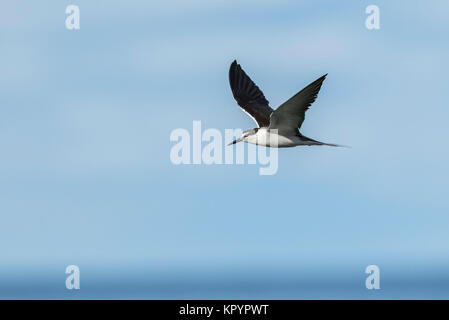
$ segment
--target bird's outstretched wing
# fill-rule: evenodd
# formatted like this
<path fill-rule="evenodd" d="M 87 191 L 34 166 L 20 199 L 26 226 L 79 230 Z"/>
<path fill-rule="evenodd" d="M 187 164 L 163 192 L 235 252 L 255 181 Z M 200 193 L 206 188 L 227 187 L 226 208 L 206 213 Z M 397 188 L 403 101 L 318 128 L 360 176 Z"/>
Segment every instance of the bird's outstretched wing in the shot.
<path fill-rule="evenodd" d="M 327 75 L 327 74 L 319 78 L 297 93 L 273 112 L 271 115 L 269 129 L 278 129 L 279 132 L 286 134 L 295 134 L 301 126 L 305 118 L 305 113 L 316 99 L 322 84 Z"/>
<path fill-rule="evenodd" d="M 259 127 L 268 127 L 270 123 L 270 116 L 273 111 L 261 90 L 258 87 L 243 70 L 239 64 L 234 60 L 230 67 L 229 74 L 229 80 L 233 95 L 239 105 L 246 113 L 252 117 Z"/>

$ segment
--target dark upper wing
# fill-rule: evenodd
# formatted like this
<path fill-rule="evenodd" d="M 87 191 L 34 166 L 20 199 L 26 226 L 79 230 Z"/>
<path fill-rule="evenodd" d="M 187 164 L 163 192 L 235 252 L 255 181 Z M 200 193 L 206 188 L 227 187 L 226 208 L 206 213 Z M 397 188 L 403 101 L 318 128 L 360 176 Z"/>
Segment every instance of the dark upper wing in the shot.
<path fill-rule="evenodd" d="M 297 129 L 300 128 L 305 118 L 305 113 L 311 105 L 316 99 L 322 84 L 327 75 L 326 74 L 313 82 L 299 92 L 274 111 L 270 120 L 270 128 L 277 129 L 282 132 L 297 132 Z"/>
<path fill-rule="evenodd" d="M 255 120 L 259 127 L 268 127 L 270 123 L 270 116 L 273 111 L 273 109 L 269 107 L 269 103 L 262 92 L 244 71 L 238 63 L 234 60 L 230 67 L 229 74 L 230 85 L 233 93 L 233 95 L 240 107 Z"/>

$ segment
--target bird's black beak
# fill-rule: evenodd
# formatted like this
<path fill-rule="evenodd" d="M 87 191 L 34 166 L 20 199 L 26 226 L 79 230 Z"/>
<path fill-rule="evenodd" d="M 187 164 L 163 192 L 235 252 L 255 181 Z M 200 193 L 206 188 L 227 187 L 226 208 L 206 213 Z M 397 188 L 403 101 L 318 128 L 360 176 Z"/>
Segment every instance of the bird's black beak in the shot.
<path fill-rule="evenodd" d="M 240 139 L 237 139 L 233 141 L 226 146 L 229 146 L 235 144 L 243 140 L 241 139 L 243 138 L 238 138 Z"/>

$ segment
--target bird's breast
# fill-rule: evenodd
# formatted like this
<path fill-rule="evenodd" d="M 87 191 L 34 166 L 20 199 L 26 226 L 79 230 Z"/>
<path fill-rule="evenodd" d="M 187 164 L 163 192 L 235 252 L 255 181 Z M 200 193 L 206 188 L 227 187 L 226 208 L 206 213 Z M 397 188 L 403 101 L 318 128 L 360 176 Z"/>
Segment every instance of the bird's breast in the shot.
<path fill-rule="evenodd" d="M 247 140 L 248 143 L 272 147 L 292 147 L 298 145 L 298 139 L 294 139 L 297 137 L 289 137 L 274 133 L 262 128 L 257 131 L 257 133 L 248 137 Z"/>

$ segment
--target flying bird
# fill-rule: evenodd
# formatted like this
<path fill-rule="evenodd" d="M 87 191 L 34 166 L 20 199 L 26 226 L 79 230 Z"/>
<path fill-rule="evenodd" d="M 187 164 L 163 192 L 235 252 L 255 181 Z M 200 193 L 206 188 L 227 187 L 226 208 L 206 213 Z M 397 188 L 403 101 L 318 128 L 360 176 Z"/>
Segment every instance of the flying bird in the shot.
<path fill-rule="evenodd" d="M 270 147 L 291 147 L 303 145 L 322 145 L 339 147 L 342 145 L 321 142 L 307 137 L 301 134 L 299 130 L 305 118 L 305 113 L 316 99 L 322 84 L 327 75 L 327 73 L 307 86 L 281 105 L 275 111 L 270 107 L 268 102 L 263 93 L 243 70 L 235 59 L 230 67 L 229 74 L 229 80 L 233 95 L 238 104 L 257 124 L 258 128 L 247 130 L 243 132 L 242 136 L 229 144 L 230 145 L 243 141 L 254 144 L 262 145 Z"/>

